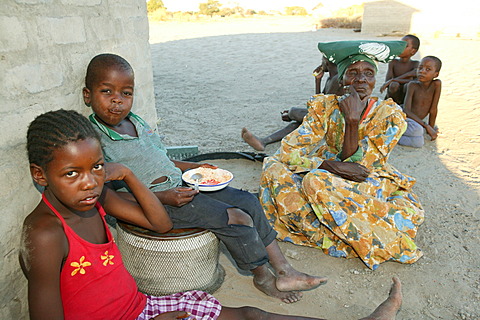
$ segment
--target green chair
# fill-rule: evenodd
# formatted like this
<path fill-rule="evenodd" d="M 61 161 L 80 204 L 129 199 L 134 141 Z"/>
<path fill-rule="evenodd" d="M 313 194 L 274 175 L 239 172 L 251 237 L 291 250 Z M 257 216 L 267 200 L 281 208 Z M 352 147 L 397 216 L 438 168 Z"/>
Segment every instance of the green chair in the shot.
<path fill-rule="evenodd" d="M 166 147 L 167 151 L 167 155 L 170 159 L 175 160 L 182 160 L 198 155 L 199 151 L 198 150 L 198 146 L 194 146 L 192 145 L 190 146 L 176 146 Z"/>

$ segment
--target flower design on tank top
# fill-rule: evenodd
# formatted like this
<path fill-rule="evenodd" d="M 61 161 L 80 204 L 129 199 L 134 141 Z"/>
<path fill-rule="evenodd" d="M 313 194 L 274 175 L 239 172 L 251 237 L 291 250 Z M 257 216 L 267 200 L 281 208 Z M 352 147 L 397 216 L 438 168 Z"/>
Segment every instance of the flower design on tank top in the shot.
<path fill-rule="evenodd" d="M 101 255 L 101 260 L 104 260 L 103 265 L 105 266 L 109 265 L 113 265 L 115 263 L 112 261 L 114 257 L 114 255 L 109 255 L 107 250 L 106 252 L 105 250 L 105 255 Z"/>
<path fill-rule="evenodd" d="M 79 261 L 80 262 L 73 262 L 69 265 L 71 266 L 75 268 L 77 268 L 72 271 L 71 276 L 75 276 L 78 273 L 83 274 L 87 273 L 86 272 L 84 268 L 87 267 L 91 266 L 91 262 L 85 261 L 85 256 L 82 256 Z"/>

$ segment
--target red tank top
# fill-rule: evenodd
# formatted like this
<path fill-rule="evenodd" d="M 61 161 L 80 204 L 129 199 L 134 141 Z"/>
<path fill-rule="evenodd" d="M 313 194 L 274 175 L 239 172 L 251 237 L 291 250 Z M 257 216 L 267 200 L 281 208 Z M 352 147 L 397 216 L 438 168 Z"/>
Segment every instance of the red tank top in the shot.
<path fill-rule="evenodd" d="M 123 320 L 135 320 L 144 309 L 146 302 L 146 296 L 139 291 L 134 279 L 126 269 L 121 258 L 121 254 L 105 221 L 105 212 L 98 201 L 95 206 L 100 214 L 106 231 L 108 242 L 103 244 L 95 244 L 88 242 L 80 237 L 68 226 L 63 218 L 49 202 L 43 194 L 42 199 L 61 221 L 69 243 L 69 252 L 60 274 L 60 288 L 65 320 L 87 319 L 92 320 L 104 320 L 108 319 Z"/>

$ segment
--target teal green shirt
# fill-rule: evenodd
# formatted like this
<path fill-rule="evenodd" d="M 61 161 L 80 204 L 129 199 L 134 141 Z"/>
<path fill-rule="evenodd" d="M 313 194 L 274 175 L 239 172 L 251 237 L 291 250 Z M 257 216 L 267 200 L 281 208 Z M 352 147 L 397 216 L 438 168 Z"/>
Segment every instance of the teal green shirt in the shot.
<path fill-rule="evenodd" d="M 106 162 L 118 162 L 130 168 L 135 175 L 148 187 L 153 191 L 162 191 L 177 187 L 182 184 L 181 172 L 168 157 L 166 150 L 158 134 L 152 130 L 146 122 L 140 117 L 131 112 L 125 120 L 131 121 L 137 132 L 138 137 L 133 137 L 126 134 L 120 134 L 97 121 L 93 114 L 88 117 L 101 137 L 101 142 Z M 151 183 L 162 176 L 167 176 L 167 181 L 157 184 Z"/>

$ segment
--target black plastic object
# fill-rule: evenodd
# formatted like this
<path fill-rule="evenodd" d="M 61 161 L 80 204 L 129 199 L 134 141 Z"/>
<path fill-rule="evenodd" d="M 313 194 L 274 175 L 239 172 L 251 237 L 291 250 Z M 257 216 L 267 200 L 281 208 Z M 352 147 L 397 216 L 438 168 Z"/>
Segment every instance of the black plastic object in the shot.
<path fill-rule="evenodd" d="M 227 160 L 232 159 L 247 159 L 253 161 L 258 161 L 263 162 L 264 158 L 268 156 L 268 155 L 264 153 L 244 152 L 214 152 L 208 153 L 201 154 L 184 159 L 184 161 L 189 161 L 196 162 L 208 160 L 223 159 Z"/>

